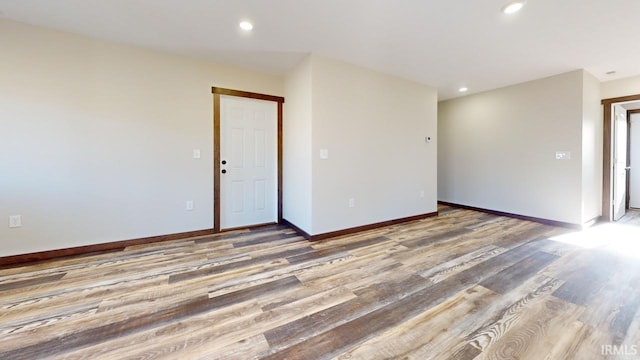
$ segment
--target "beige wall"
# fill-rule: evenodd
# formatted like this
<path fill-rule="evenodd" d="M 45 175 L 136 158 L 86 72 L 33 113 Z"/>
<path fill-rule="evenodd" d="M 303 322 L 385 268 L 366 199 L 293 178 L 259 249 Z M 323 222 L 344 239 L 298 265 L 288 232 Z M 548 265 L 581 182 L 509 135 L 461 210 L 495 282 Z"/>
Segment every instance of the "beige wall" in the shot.
<path fill-rule="evenodd" d="M 438 195 L 439 200 L 476 207 L 576 224 L 582 223 L 583 115 L 583 70 L 564 74 L 439 103 Z M 571 160 L 555 160 L 555 151 L 571 151 Z"/>
<path fill-rule="evenodd" d="M 582 70 L 441 103 L 437 129 L 437 94 L 433 88 L 316 55 L 308 57 L 284 78 L 203 61 L 0 20 L 0 174 L 0 220 L 14 214 L 22 214 L 23 226 L 14 230 L 0 225 L 0 256 L 211 228 L 213 224 L 212 101 L 210 86 L 216 86 L 285 96 L 284 147 L 284 217 L 312 235 L 435 211 L 438 179 L 440 200 L 578 224 L 598 215 L 601 196 L 602 133 L 599 99 L 640 94 L 640 76 L 601 83 Z M 555 161 L 555 150 L 572 151 L 571 161 Z M 329 160 L 319 160 L 319 149 L 329 149 Z M 203 158 L 196 160 L 191 157 L 193 148 L 201 149 Z M 185 211 L 185 201 L 194 200 L 195 210 Z M 433 136 L 433 143 L 425 144 L 424 136 Z M 348 207 L 349 198 L 355 199 L 355 208 Z"/>
<path fill-rule="evenodd" d="M 635 76 L 616 80 L 609 81 L 601 83 L 601 91 L 602 99 L 607 99 L 626 96 L 632 95 L 636 95 L 640 94 L 640 76 Z"/>
<path fill-rule="evenodd" d="M 312 206 L 311 202 L 312 186 L 311 178 L 312 170 L 311 150 L 312 146 L 312 87 L 311 58 L 307 57 L 286 76 L 285 83 L 285 99 L 283 125 L 283 218 L 289 221 L 307 233 L 311 233 L 311 216 Z"/>
<path fill-rule="evenodd" d="M 312 166 L 312 234 L 318 234 L 436 211 L 437 182 L 437 92 L 430 87 L 313 54 L 311 58 L 313 111 L 311 160 Z M 321 161 L 319 154 L 321 149 L 328 149 L 329 159 Z M 423 139 L 428 135 L 433 137 L 433 143 L 427 144 Z M 355 207 L 348 207 L 350 197 L 355 200 Z M 420 191 L 424 191 L 424 197 L 420 197 Z"/>
<path fill-rule="evenodd" d="M 6 225 L 0 227 L 0 256 L 211 228 L 213 224 L 212 105 L 211 86 L 218 86 L 277 95 L 284 95 L 283 78 L 173 55 L 96 40 L 7 21 L 0 21 L 0 159 L 0 218 Z M 14 229 L 6 227 L 8 215 L 22 214 L 23 227 Z M 202 150 L 202 159 L 191 158 L 194 147 Z M 185 211 L 186 200 L 194 200 L 194 211 Z"/>
<path fill-rule="evenodd" d="M 603 124 L 601 100 L 601 89 L 600 82 L 592 75 L 583 70 L 583 101 L 582 142 L 582 195 L 583 199 L 582 204 L 582 222 L 584 223 L 597 217 L 602 214 L 602 188 L 603 166 Z"/>

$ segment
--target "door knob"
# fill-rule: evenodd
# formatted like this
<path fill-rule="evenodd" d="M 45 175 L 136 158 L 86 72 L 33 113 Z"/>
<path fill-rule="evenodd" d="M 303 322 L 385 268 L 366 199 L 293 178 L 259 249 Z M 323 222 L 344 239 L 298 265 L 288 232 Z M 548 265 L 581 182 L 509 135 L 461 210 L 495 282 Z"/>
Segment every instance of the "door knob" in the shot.
<path fill-rule="evenodd" d="M 222 160 L 221 164 L 222 162 L 222 166 L 223 165 L 227 164 L 227 161 L 226 160 Z"/>
<path fill-rule="evenodd" d="M 224 174 L 228 171 L 225 169 L 221 170 L 222 173 Z"/>

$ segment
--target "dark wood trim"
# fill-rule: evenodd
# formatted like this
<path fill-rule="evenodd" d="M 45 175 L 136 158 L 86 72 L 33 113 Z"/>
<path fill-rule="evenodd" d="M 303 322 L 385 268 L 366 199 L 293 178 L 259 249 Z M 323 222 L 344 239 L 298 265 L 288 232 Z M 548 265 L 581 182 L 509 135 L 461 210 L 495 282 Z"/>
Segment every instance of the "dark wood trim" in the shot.
<path fill-rule="evenodd" d="M 283 223 L 291 227 L 307 240 L 314 241 L 323 240 L 340 236 L 348 235 L 364 231 L 376 229 L 382 227 L 394 225 L 406 222 L 420 220 L 437 216 L 438 212 L 433 212 L 424 214 L 386 221 L 366 225 L 349 228 L 341 230 L 313 235 L 311 235 L 302 230 L 298 227 L 285 219 Z"/>
<path fill-rule="evenodd" d="M 365 231 L 376 229 L 382 227 L 394 225 L 406 222 L 415 221 L 438 216 L 438 212 L 433 212 L 424 214 L 408 217 L 385 221 L 361 226 L 346 229 L 325 233 L 320 234 L 312 235 L 309 240 L 312 241 L 316 241 L 323 240 L 340 236 L 348 235 L 360 232 Z"/>
<path fill-rule="evenodd" d="M 214 95 L 214 191 L 214 232 L 217 233 L 221 232 L 220 223 L 220 122 L 221 118 L 220 109 L 220 96 L 223 95 L 241 97 L 269 101 L 277 102 L 277 201 L 277 219 L 278 223 L 282 223 L 283 206 L 283 172 L 282 168 L 283 156 L 283 104 L 285 101 L 284 97 L 275 96 L 217 87 L 212 87 L 212 92 Z"/>
<path fill-rule="evenodd" d="M 611 186 L 612 178 L 612 166 L 611 162 L 613 142 L 611 140 L 613 132 L 612 130 L 611 107 L 613 104 L 623 102 L 636 101 L 640 100 L 640 94 L 633 95 L 614 98 L 610 98 L 601 100 L 603 107 L 603 187 L 602 198 L 602 219 L 605 221 L 612 221 L 613 217 L 612 194 L 613 190 Z"/>
<path fill-rule="evenodd" d="M 283 219 L 282 222 L 282 224 L 288 226 L 293 229 L 302 236 L 306 239 L 309 240 L 311 239 L 311 235 L 306 232 L 294 224 L 289 221 L 285 219 Z"/>
<path fill-rule="evenodd" d="M 213 159 L 214 165 L 214 232 L 220 232 L 220 166 L 220 102 L 220 94 L 214 93 L 214 131 L 213 129 L 214 147 L 213 151 L 214 157 Z"/>
<path fill-rule="evenodd" d="M 28 263 L 37 262 L 66 257 L 92 254 L 97 253 L 117 251 L 122 251 L 127 247 L 166 241 L 190 238 L 215 234 L 213 229 L 200 230 L 141 238 L 97 244 L 76 247 L 52 250 L 18 255 L 0 257 L 0 268 L 4 268 L 11 267 Z"/>
<path fill-rule="evenodd" d="M 212 87 L 212 94 L 226 95 L 247 98 L 277 102 L 278 103 L 284 103 L 285 101 L 284 97 L 275 96 L 257 93 L 243 91 L 231 89 L 222 88 L 218 87 Z"/>
<path fill-rule="evenodd" d="M 610 104 L 626 102 L 635 101 L 640 100 L 640 94 L 635 94 L 637 95 L 632 95 L 620 97 L 603 99 L 601 100 L 601 104 L 605 105 L 606 104 Z"/>
<path fill-rule="evenodd" d="M 507 217 L 528 221 L 540 223 L 546 225 L 568 228 L 573 229 L 582 229 L 590 226 L 594 224 L 600 220 L 600 216 L 588 221 L 581 225 L 545 219 L 510 213 L 499 211 L 481 208 L 465 205 L 441 201 L 437 202 L 442 205 L 463 209 L 477 211 L 486 213 L 498 216 L 502 216 Z"/>
<path fill-rule="evenodd" d="M 597 216 L 592 219 L 584 223 L 581 227 L 583 229 L 588 228 L 602 221 L 602 216 Z"/>

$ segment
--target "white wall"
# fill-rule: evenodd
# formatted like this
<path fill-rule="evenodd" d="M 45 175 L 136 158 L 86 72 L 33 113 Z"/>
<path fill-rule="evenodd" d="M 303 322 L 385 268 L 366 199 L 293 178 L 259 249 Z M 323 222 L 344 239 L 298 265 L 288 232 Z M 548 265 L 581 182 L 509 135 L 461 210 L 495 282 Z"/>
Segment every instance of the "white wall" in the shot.
<path fill-rule="evenodd" d="M 602 99 L 607 99 L 640 94 L 640 76 L 631 77 L 615 80 L 609 81 L 601 83 L 601 91 Z"/>
<path fill-rule="evenodd" d="M 600 82 L 592 75 L 583 70 L 583 96 L 582 100 L 583 104 L 582 129 L 582 195 L 583 199 L 582 212 L 582 223 L 587 222 L 601 215 L 602 211 L 602 188 L 603 166 L 603 121 L 600 88 Z"/>
<path fill-rule="evenodd" d="M 312 67 L 312 96 L 313 100 L 312 151 L 312 234 L 319 234 L 369 224 L 433 212 L 437 211 L 437 92 L 430 87 L 335 60 L 313 55 L 311 59 Z M 319 160 L 320 149 L 328 149 L 329 160 Z M 435 139 L 429 145 L 423 140 L 428 134 Z M 355 199 L 355 207 L 348 207 L 349 198 Z M 420 191 L 424 191 L 424 197 L 420 197 Z"/>
<path fill-rule="evenodd" d="M 582 224 L 583 216 L 582 210 L 583 126 L 583 70 L 568 73 L 439 103 L 438 200 L 493 210 L 575 224 Z M 555 151 L 571 151 L 571 160 L 555 160 Z"/>
<path fill-rule="evenodd" d="M 283 218 L 287 220 L 309 234 L 311 233 L 311 204 L 312 184 L 311 180 L 312 114 L 312 89 L 311 58 L 307 57 L 294 69 L 288 73 L 285 79 L 285 98 L 283 124 Z"/>
<path fill-rule="evenodd" d="M 135 238 L 212 228 L 213 224 L 212 103 L 211 86 L 217 86 L 276 95 L 284 94 L 282 78 L 148 50 L 121 45 L 7 21 L 0 22 L 0 165 L 0 225 L 0 256 L 4 256 Z M 12 229 L 7 228 L 8 215 L 22 214 L 23 227 Z M 202 158 L 196 161 L 191 157 L 193 148 L 202 149 Z M 195 200 L 195 211 L 185 212 L 186 200 Z"/>

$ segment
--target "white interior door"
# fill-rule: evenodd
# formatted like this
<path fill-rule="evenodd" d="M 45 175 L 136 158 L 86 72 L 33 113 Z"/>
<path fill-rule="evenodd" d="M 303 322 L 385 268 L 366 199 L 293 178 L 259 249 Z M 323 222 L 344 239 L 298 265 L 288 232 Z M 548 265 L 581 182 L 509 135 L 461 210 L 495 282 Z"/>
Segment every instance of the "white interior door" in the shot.
<path fill-rule="evenodd" d="M 630 155 L 630 189 L 629 187 L 630 195 L 630 207 L 636 209 L 640 209 L 640 114 L 631 114 L 631 132 L 630 136 L 631 140 L 630 145 L 631 150 Z"/>
<path fill-rule="evenodd" d="M 613 187 L 614 197 L 613 201 L 614 211 L 614 221 L 618 220 L 626 214 L 626 204 L 627 184 L 626 180 L 627 154 L 627 127 L 626 110 L 618 105 L 614 105 L 614 135 L 613 172 L 614 176 L 613 183 Z"/>
<path fill-rule="evenodd" d="M 277 102 L 229 96 L 220 96 L 220 157 L 221 161 L 220 188 L 220 223 L 222 229 L 232 228 L 277 222 Z"/>

